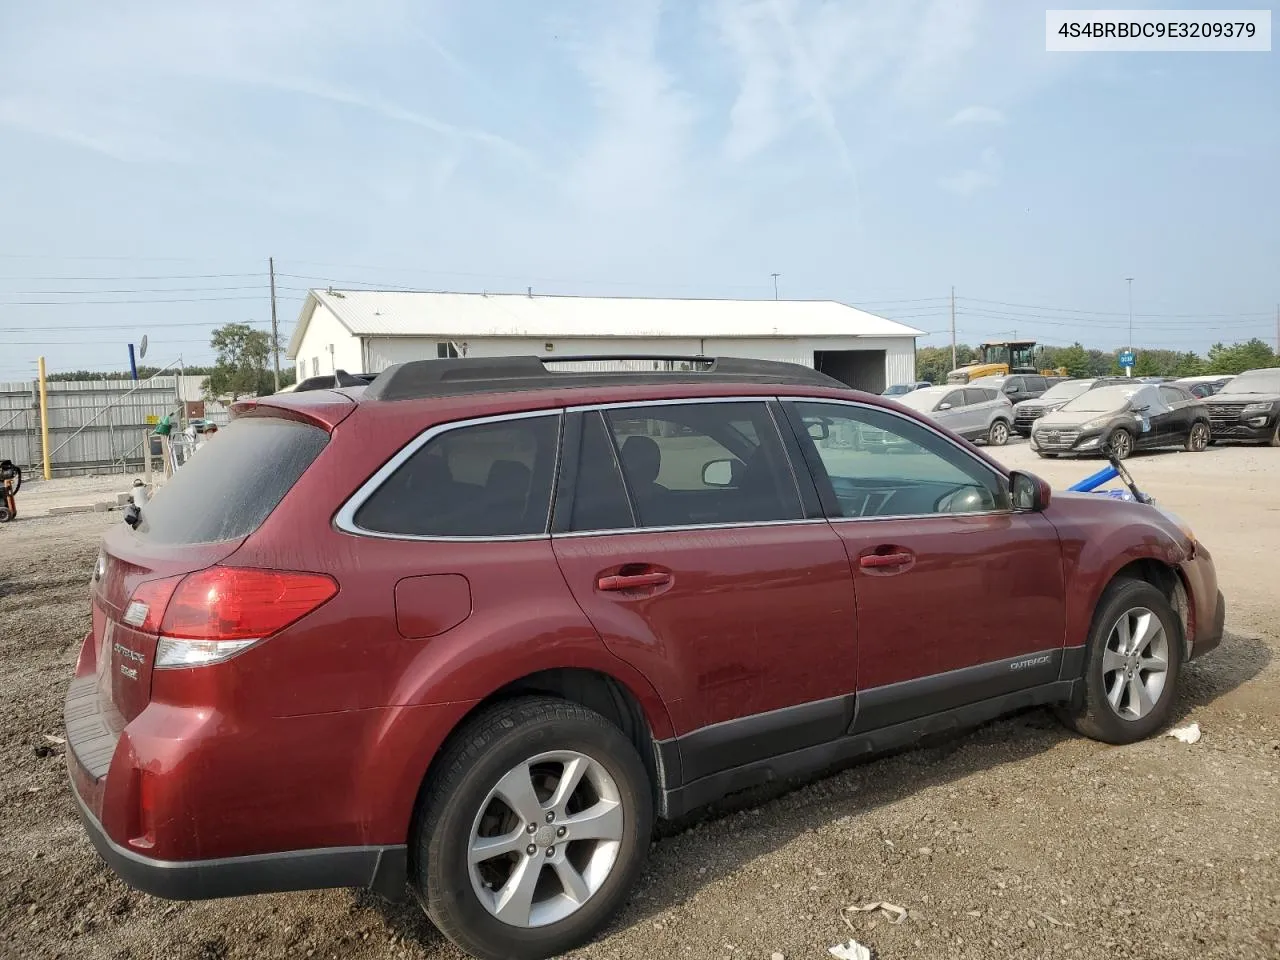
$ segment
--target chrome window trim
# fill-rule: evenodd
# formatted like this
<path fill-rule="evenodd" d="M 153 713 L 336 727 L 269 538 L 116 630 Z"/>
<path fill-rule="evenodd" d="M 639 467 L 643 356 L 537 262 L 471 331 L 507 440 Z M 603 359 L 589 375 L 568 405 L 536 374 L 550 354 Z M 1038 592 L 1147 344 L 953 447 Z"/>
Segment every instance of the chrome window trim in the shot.
<path fill-rule="evenodd" d="M 461 543 L 515 542 L 545 540 L 550 538 L 549 526 L 561 464 L 565 410 L 562 406 L 453 421 L 432 426 L 416 436 L 397 452 L 346 500 L 335 516 L 334 524 L 340 531 L 357 536 L 399 541 Z M 546 523 L 543 533 L 502 536 L 438 536 L 394 533 L 363 528 L 355 522 L 355 515 L 370 497 L 409 459 L 431 440 L 446 433 L 466 427 L 553 416 L 558 420 L 555 459 Z"/>
<path fill-rule="evenodd" d="M 552 539 L 561 539 L 585 537 L 615 536 L 713 530 L 820 524 L 827 524 L 829 519 L 822 517 L 805 519 L 758 521 L 743 521 L 720 523 L 677 525 L 654 527 L 639 527 L 576 531 L 551 534 Z"/>
<path fill-rule="evenodd" d="M 921 423 L 887 408 L 859 401 L 818 397 L 792 396 L 781 396 L 777 399 L 782 403 L 823 403 L 867 409 L 883 413 L 926 429 L 984 469 L 1008 484 L 1009 476 L 969 450 L 961 446 L 930 423 Z M 1015 516 L 1023 512 L 1010 508 L 1006 510 L 985 511 L 968 513 L 936 513 L 863 517 L 826 517 L 830 523 L 926 519 L 940 517 L 960 518 L 990 516 Z"/>
<path fill-rule="evenodd" d="M 643 400 L 619 401 L 569 406 L 565 408 L 566 413 L 639 407 L 683 405 L 717 403 L 742 403 L 755 402 L 765 404 L 776 401 L 780 398 L 775 394 L 761 394 L 759 395 L 747 395 L 671 398 Z"/>

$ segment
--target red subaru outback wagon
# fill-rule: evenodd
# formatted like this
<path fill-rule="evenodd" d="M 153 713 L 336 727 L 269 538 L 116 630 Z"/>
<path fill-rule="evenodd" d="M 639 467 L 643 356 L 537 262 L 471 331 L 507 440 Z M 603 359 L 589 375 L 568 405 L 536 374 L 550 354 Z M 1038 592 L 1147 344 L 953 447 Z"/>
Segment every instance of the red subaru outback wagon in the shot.
<path fill-rule="evenodd" d="M 675 817 L 738 789 L 811 772 L 1030 705 L 1054 703 L 1072 728 L 1108 743 L 1134 742 L 1165 724 L 1184 663 L 1219 644 L 1225 612 L 1209 553 L 1178 520 L 1148 504 L 1055 493 L 904 408 L 788 363 L 699 358 L 553 363 L 532 357 L 415 361 L 390 368 L 366 386 L 274 396 L 238 404 L 233 422 L 148 502 L 106 537 L 92 582 L 92 620 L 65 703 L 70 777 L 84 824 L 100 855 L 132 886 L 177 900 L 335 886 L 366 886 L 391 897 L 413 889 L 440 930 L 480 958 L 545 957 L 587 940 L 619 909 L 643 864 L 655 817 Z M 859 448 L 863 427 L 894 436 L 893 455 Z"/>

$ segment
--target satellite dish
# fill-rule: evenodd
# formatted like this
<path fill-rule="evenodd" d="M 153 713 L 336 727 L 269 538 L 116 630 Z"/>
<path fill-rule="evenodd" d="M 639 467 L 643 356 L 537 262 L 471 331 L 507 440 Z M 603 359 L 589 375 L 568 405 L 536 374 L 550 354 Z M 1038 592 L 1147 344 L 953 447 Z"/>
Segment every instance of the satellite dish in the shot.
<path fill-rule="evenodd" d="M 144 334 L 141 339 L 140 343 L 139 354 L 139 359 L 145 359 L 148 346 L 148 337 Z"/>

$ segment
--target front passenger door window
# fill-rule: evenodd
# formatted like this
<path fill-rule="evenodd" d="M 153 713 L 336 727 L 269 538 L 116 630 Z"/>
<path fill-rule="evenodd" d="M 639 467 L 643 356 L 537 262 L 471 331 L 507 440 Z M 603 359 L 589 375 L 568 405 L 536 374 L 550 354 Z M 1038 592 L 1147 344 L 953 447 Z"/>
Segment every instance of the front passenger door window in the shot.
<path fill-rule="evenodd" d="M 808 440 L 806 450 L 829 515 L 838 518 L 873 518 L 982 513 L 1011 509 L 1006 480 L 942 436 L 910 420 L 888 412 L 872 408 L 812 401 L 797 401 L 789 406 L 799 434 Z M 857 450 L 841 445 L 832 439 L 859 428 L 883 432 L 886 443 Z"/>

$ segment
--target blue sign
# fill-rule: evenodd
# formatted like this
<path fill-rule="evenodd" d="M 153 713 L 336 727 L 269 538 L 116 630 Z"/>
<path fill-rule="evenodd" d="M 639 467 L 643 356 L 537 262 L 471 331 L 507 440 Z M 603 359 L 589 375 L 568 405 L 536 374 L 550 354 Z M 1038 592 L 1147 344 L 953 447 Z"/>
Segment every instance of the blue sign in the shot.
<path fill-rule="evenodd" d="M 1119 365 L 1123 368 L 1131 368 L 1135 366 L 1135 354 L 1131 351 L 1121 351 L 1118 358 Z"/>

